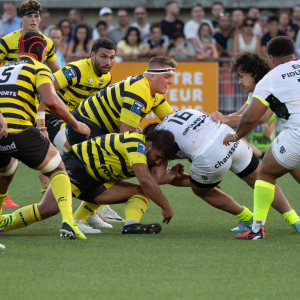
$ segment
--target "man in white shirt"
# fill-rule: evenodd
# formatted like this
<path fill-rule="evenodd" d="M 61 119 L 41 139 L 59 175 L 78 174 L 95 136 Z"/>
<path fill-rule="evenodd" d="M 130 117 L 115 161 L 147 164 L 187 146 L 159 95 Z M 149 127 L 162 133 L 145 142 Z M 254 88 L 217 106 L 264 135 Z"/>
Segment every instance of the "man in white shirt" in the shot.
<path fill-rule="evenodd" d="M 39 30 L 44 36 L 49 37 L 50 31 L 50 29 L 54 26 L 50 25 L 50 13 L 47 9 L 43 9 L 40 15 L 41 16 L 41 20 L 39 28 Z"/>
<path fill-rule="evenodd" d="M 140 37 L 142 41 L 146 36 L 150 34 L 150 24 L 145 21 L 147 16 L 147 12 L 145 8 L 143 7 L 136 7 L 134 11 L 134 15 L 136 19 L 136 22 L 132 23 L 131 26 L 138 28 L 140 32 Z"/>
<path fill-rule="evenodd" d="M 113 11 L 108 7 L 103 7 L 99 12 L 99 17 L 100 21 L 104 21 L 107 25 L 107 32 L 114 28 L 114 27 L 111 23 L 113 15 Z M 94 28 L 93 31 L 93 41 L 95 41 L 101 37 L 105 37 L 104 36 L 100 36 L 99 32 L 98 32 L 97 28 Z"/>

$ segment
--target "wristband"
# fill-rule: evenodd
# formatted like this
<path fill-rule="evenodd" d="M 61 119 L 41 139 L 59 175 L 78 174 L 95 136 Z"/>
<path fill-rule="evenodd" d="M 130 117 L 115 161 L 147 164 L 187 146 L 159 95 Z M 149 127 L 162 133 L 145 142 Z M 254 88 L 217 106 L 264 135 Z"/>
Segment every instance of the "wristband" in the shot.
<path fill-rule="evenodd" d="M 240 140 L 240 139 L 237 135 L 235 131 L 234 136 L 234 137 L 236 141 Z"/>
<path fill-rule="evenodd" d="M 45 112 L 41 111 L 38 111 L 37 114 L 37 120 L 41 119 L 45 119 Z"/>

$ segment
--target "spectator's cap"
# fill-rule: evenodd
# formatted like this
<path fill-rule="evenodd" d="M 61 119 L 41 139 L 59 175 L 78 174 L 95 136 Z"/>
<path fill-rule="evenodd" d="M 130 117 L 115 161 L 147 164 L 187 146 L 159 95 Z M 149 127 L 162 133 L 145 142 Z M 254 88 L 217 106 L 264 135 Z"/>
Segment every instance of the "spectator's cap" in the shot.
<path fill-rule="evenodd" d="M 111 9 L 112 8 L 106 7 L 102 7 L 104 8 L 100 9 L 99 14 L 99 16 L 104 16 L 102 15 L 108 14 L 112 15 L 113 13 Z"/>

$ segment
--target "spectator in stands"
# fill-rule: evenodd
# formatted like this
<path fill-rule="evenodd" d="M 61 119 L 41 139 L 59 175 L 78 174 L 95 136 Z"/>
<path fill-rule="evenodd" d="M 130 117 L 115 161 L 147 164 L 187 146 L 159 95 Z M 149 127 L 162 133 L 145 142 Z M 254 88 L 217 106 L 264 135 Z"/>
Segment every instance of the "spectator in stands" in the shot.
<path fill-rule="evenodd" d="M 93 42 L 92 39 L 89 39 L 87 26 L 83 24 L 76 26 L 74 37 L 74 40 L 71 41 L 69 46 L 67 55 L 68 57 L 77 59 L 90 57 L 90 54 L 92 47 Z"/>
<path fill-rule="evenodd" d="M 274 16 L 270 16 L 268 20 L 268 26 L 269 32 L 262 37 L 261 46 L 261 54 L 265 57 L 267 57 L 267 45 L 270 40 L 274 37 L 279 36 L 283 36 L 287 35 L 283 32 L 279 30 L 279 21 L 278 17 Z"/>
<path fill-rule="evenodd" d="M 87 24 L 84 23 L 83 18 L 83 11 L 80 9 L 71 9 L 68 17 L 72 25 L 73 25 L 72 30 L 72 35 L 75 39 L 75 32 L 77 29 L 78 25 L 84 25 L 87 27 L 88 31 L 88 39 L 92 39 L 93 32 L 93 28 Z"/>
<path fill-rule="evenodd" d="M 127 10 L 123 9 L 119 9 L 117 13 L 117 17 L 118 25 L 107 33 L 107 38 L 111 39 L 115 44 L 116 44 L 124 38 L 128 30 L 129 26 L 129 16 Z"/>
<path fill-rule="evenodd" d="M 62 54 L 59 50 L 60 45 L 62 38 L 62 33 L 60 28 L 58 27 L 51 27 L 50 31 L 49 32 L 49 37 L 53 42 L 56 52 L 55 51 L 57 61 L 61 69 L 64 65 L 65 67 L 65 62 L 64 58 Z"/>
<path fill-rule="evenodd" d="M 131 26 L 138 28 L 140 32 L 140 36 L 142 40 L 148 35 L 150 34 L 150 24 L 148 23 L 146 23 L 147 13 L 146 8 L 139 6 L 140 7 L 136 7 L 134 11 L 134 15 L 136 19 L 136 22 L 132 23 Z"/>
<path fill-rule="evenodd" d="M 54 26 L 50 25 L 50 13 L 47 9 L 43 9 L 40 15 L 41 17 L 41 21 L 39 27 L 39 31 L 44 35 L 48 37 L 49 37 L 50 29 Z"/>
<path fill-rule="evenodd" d="M 19 30 L 22 26 L 21 17 L 20 19 L 17 15 L 17 9 L 14 1 L 8 1 L 3 4 L 4 13 L 1 20 L 3 27 L 4 31 L 4 35 L 7 35 L 17 30 Z"/>
<path fill-rule="evenodd" d="M 117 45 L 116 56 L 129 59 L 136 59 L 143 56 L 147 55 L 147 47 L 143 45 L 142 41 L 141 43 L 140 33 L 139 29 L 135 27 L 129 27 L 129 28 L 123 40 L 119 41 Z"/>
<path fill-rule="evenodd" d="M 108 31 L 107 27 L 107 23 L 103 21 L 102 22 L 101 20 L 96 23 L 96 28 L 95 28 L 98 34 L 101 38 L 104 37 L 108 36 L 107 35 L 107 31 Z"/>
<path fill-rule="evenodd" d="M 245 16 L 242 10 L 238 9 L 237 9 L 232 12 L 232 26 L 234 27 L 235 31 L 236 34 L 241 33 L 242 28 L 244 20 L 245 20 Z"/>
<path fill-rule="evenodd" d="M 194 47 L 197 53 L 202 53 L 204 49 L 201 41 L 201 37 L 205 35 L 209 35 L 212 36 L 212 31 L 210 27 L 207 23 L 202 23 L 199 28 L 198 31 L 197 36 L 197 40 L 198 44 Z M 215 45 L 216 45 L 216 41 L 213 37 L 212 39 L 212 44 Z"/>
<path fill-rule="evenodd" d="M 196 52 L 192 45 L 189 43 L 187 43 L 186 39 L 184 34 L 180 32 L 175 32 L 172 38 L 172 39 L 174 42 L 174 44 L 170 49 L 168 53 L 168 57 L 171 57 L 176 59 L 181 58 L 196 58 Z"/>
<path fill-rule="evenodd" d="M 261 11 L 257 22 L 256 22 L 254 27 L 253 30 L 253 34 L 261 37 L 267 33 L 268 33 L 269 29 L 268 30 L 268 25 L 267 21 L 269 17 L 273 15 L 272 12 L 271 12 L 267 10 L 262 10 L 264 11 Z"/>
<path fill-rule="evenodd" d="M 296 24 L 290 23 L 287 27 L 287 36 L 288 36 L 295 42 L 299 29 L 299 28 Z"/>
<path fill-rule="evenodd" d="M 219 59 L 219 54 L 217 49 L 215 45 L 212 42 L 213 39 L 211 35 L 204 35 L 202 36 L 201 37 L 201 42 L 203 46 L 203 51 L 199 54 L 197 54 L 197 58 L 201 60 L 211 58 Z"/>
<path fill-rule="evenodd" d="M 286 34 L 287 34 L 287 28 L 291 21 L 290 18 L 290 13 L 289 9 L 281 9 L 279 12 L 279 30 L 280 30 Z"/>
<path fill-rule="evenodd" d="M 254 20 L 255 22 L 258 21 L 260 15 L 260 11 L 259 9 L 255 7 L 251 7 L 248 11 L 247 17 L 248 17 Z"/>
<path fill-rule="evenodd" d="M 206 16 L 203 8 L 201 4 L 197 3 L 195 3 L 191 9 L 191 13 L 192 19 L 187 22 L 184 26 L 183 32 L 185 36 L 189 43 L 191 43 L 195 49 L 196 49 L 199 42 L 198 39 L 198 32 L 200 25 L 205 23 L 209 25 L 211 30 L 211 32 L 214 28 L 212 22 L 203 18 Z"/>
<path fill-rule="evenodd" d="M 222 2 L 217 1 L 212 4 L 211 12 L 214 18 L 214 20 L 212 21 L 214 28 L 220 27 L 219 26 L 219 24 L 220 14 L 225 12 L 225 9 Z"/>
<path fill-rule="evenodd" d="M 260 47 L 261 41 L 260 37 L 253 34 L 254 20 L 248 17 L 243 22 L 242 32 L 237 34 L 234 36 L 233 53 L 234 57 L 238 52 L 245 51 L 254 52 L 258 54 L 260 53 Z"/>
<path fill-rule="evenodd" d="M 145 38 L 144 40 L 144 44 L 149 57 L 161 55 L 162 56 L 166 56 L 169 46 L 169 40 L 168 36 L 162 34 L 162 28 L 160 23 L 153 23 L 150 27 L 150 36 Z"/>
<path fill-rule="evenodd" d="M 227 42 L 230 37 L 231 33 L 232 26 L 230 16 L 230 14 L 225 12 L 220 14 L 219 22 L 220 32 L 217 32 L 214 36 L 215 39 L 217 43 L 217 47 L 218 51 L 220 54 L 225 53 L 229 54 L 227 55 L 231 55 L 228 51 Z"/>
<path fill-rule="evenodd" d="M 68 48 L 70 43 L 72 39 L 71 37 L 71 33 L 72 29 L 71 28 L 71 24 L 69 20 L 68 19 L 64 19 L 59 22 L 58 26 L 60 29 L 62 33 L 62 39 L 59 45 L 59 47 L 58 49 L 62 54 L 65 58 L 67 56 Z"/>
<path fill-rule="evenodd" d="M 293 20 L 294 18 L 293 23 L 296 24 L 300 29 L 300 4 L 296 4 L 298 5 L 294 6 L 293 11 Z"/>
<path fill-rule="evenodd" d="M 175 1 L 167 1 L 165 5 L 166 14 L 165 19 L 160 22 L 162 27 L 162 33 L 167 36 L 171 39 L 174 33 L 177 32 L 183 32 L 184 23 L 176 18 L 179 16 L 180 10 L 180 9 L 177 2 Z"/>
<path fill-rule="evenodd" d="M 114 27 L 111 23 L 113 15 L 113 14 L 112 10 L 108 7 L 103 7 L 99 12 L 99 17 L 100 21 L 102 21 L 106 23 L 106 32 L 113 29 Z M 99 32 L 99 30 L 97 30 L 99 22 L 99 20 L 96 25 L 96 28 L 93 29 L 93 42 L 101 37 L 106 37 L 102 34 L 104 34 L 104 32 Z"/>

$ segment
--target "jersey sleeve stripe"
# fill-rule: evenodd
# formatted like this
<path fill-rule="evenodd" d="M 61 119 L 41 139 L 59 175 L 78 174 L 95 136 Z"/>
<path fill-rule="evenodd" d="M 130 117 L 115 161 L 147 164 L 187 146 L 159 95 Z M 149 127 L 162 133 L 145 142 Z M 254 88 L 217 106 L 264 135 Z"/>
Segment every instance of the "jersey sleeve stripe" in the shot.
<path fill-rule="evenodd" d="M 122 96 L 125 97 L 127 97 L 137 101 L 141 103 L 146 109 L 147 105 L 147 104 L 145 100 L 141 97 L 136 94 L 135 94 L 131 92 L 125 91 Z"/>
<path fill-rule="evenodd" d="M 254 95 L 253 94 L 252 98 L 256 98 L 262 102 L 262 103 L 268 107 L 270 106 L 270 103 L 268 102 L 264 99 L 258 96 Z"/>
<path fill-rule="evenodd" d="M 128 153 L 134 152 L 137 152 L 137 147 L 129 147 L 125 149 L 127 150 Z"/>
<path fill-rule="evenodd" d="M 156 106 L 158 107 L 165 102 L 167 101 L 164 99 Z M 154 106 L 153 108 L 155 108 Z"/>
<path fill-rule="evenodd" d="M 49 49 L 49 53 L 53 52 L 54 54 L 53 49 L 54 51 L 54 44 L 52 44 L 52 46 L 50 50 Z"/>
<path fill-rule="evenodd" d="M 77 84 L 79 84 L 81 79 L 81 73 L 80 69 L 76 66 L 72 64 L 68 64 L 68 66 L 72 67 L 75 71 L 77 75 Z"/>
<path fill-rule="evenodd" d="M 0 40 L 0 44 L 3 45 L 7 52 L 8 53 L 9 52 L 9 48 L 7 44 L 3 38 Z"/>
<path fill-rule="evenodd" d="M 28 72 L 29 72 L 34 75 L 36 75 L 36 70 L 31 68 L 27 66 L 25 66 L 21 69 Z"/>
<path fill-rule="evenodd" d="M 41 72 L 42 71 L 47 71 L 45 72 L 50 73 L 50 70 L 49 70 L 45 68 L 39 68 L 41 69 L 37 69 L 36 72 L 37 73 Z"/>
<path fill-rule="evenodd" d="M 54 51 L 51 55 L 47 55 L 47 60 L 51 58 L 55 55 Z"/>

